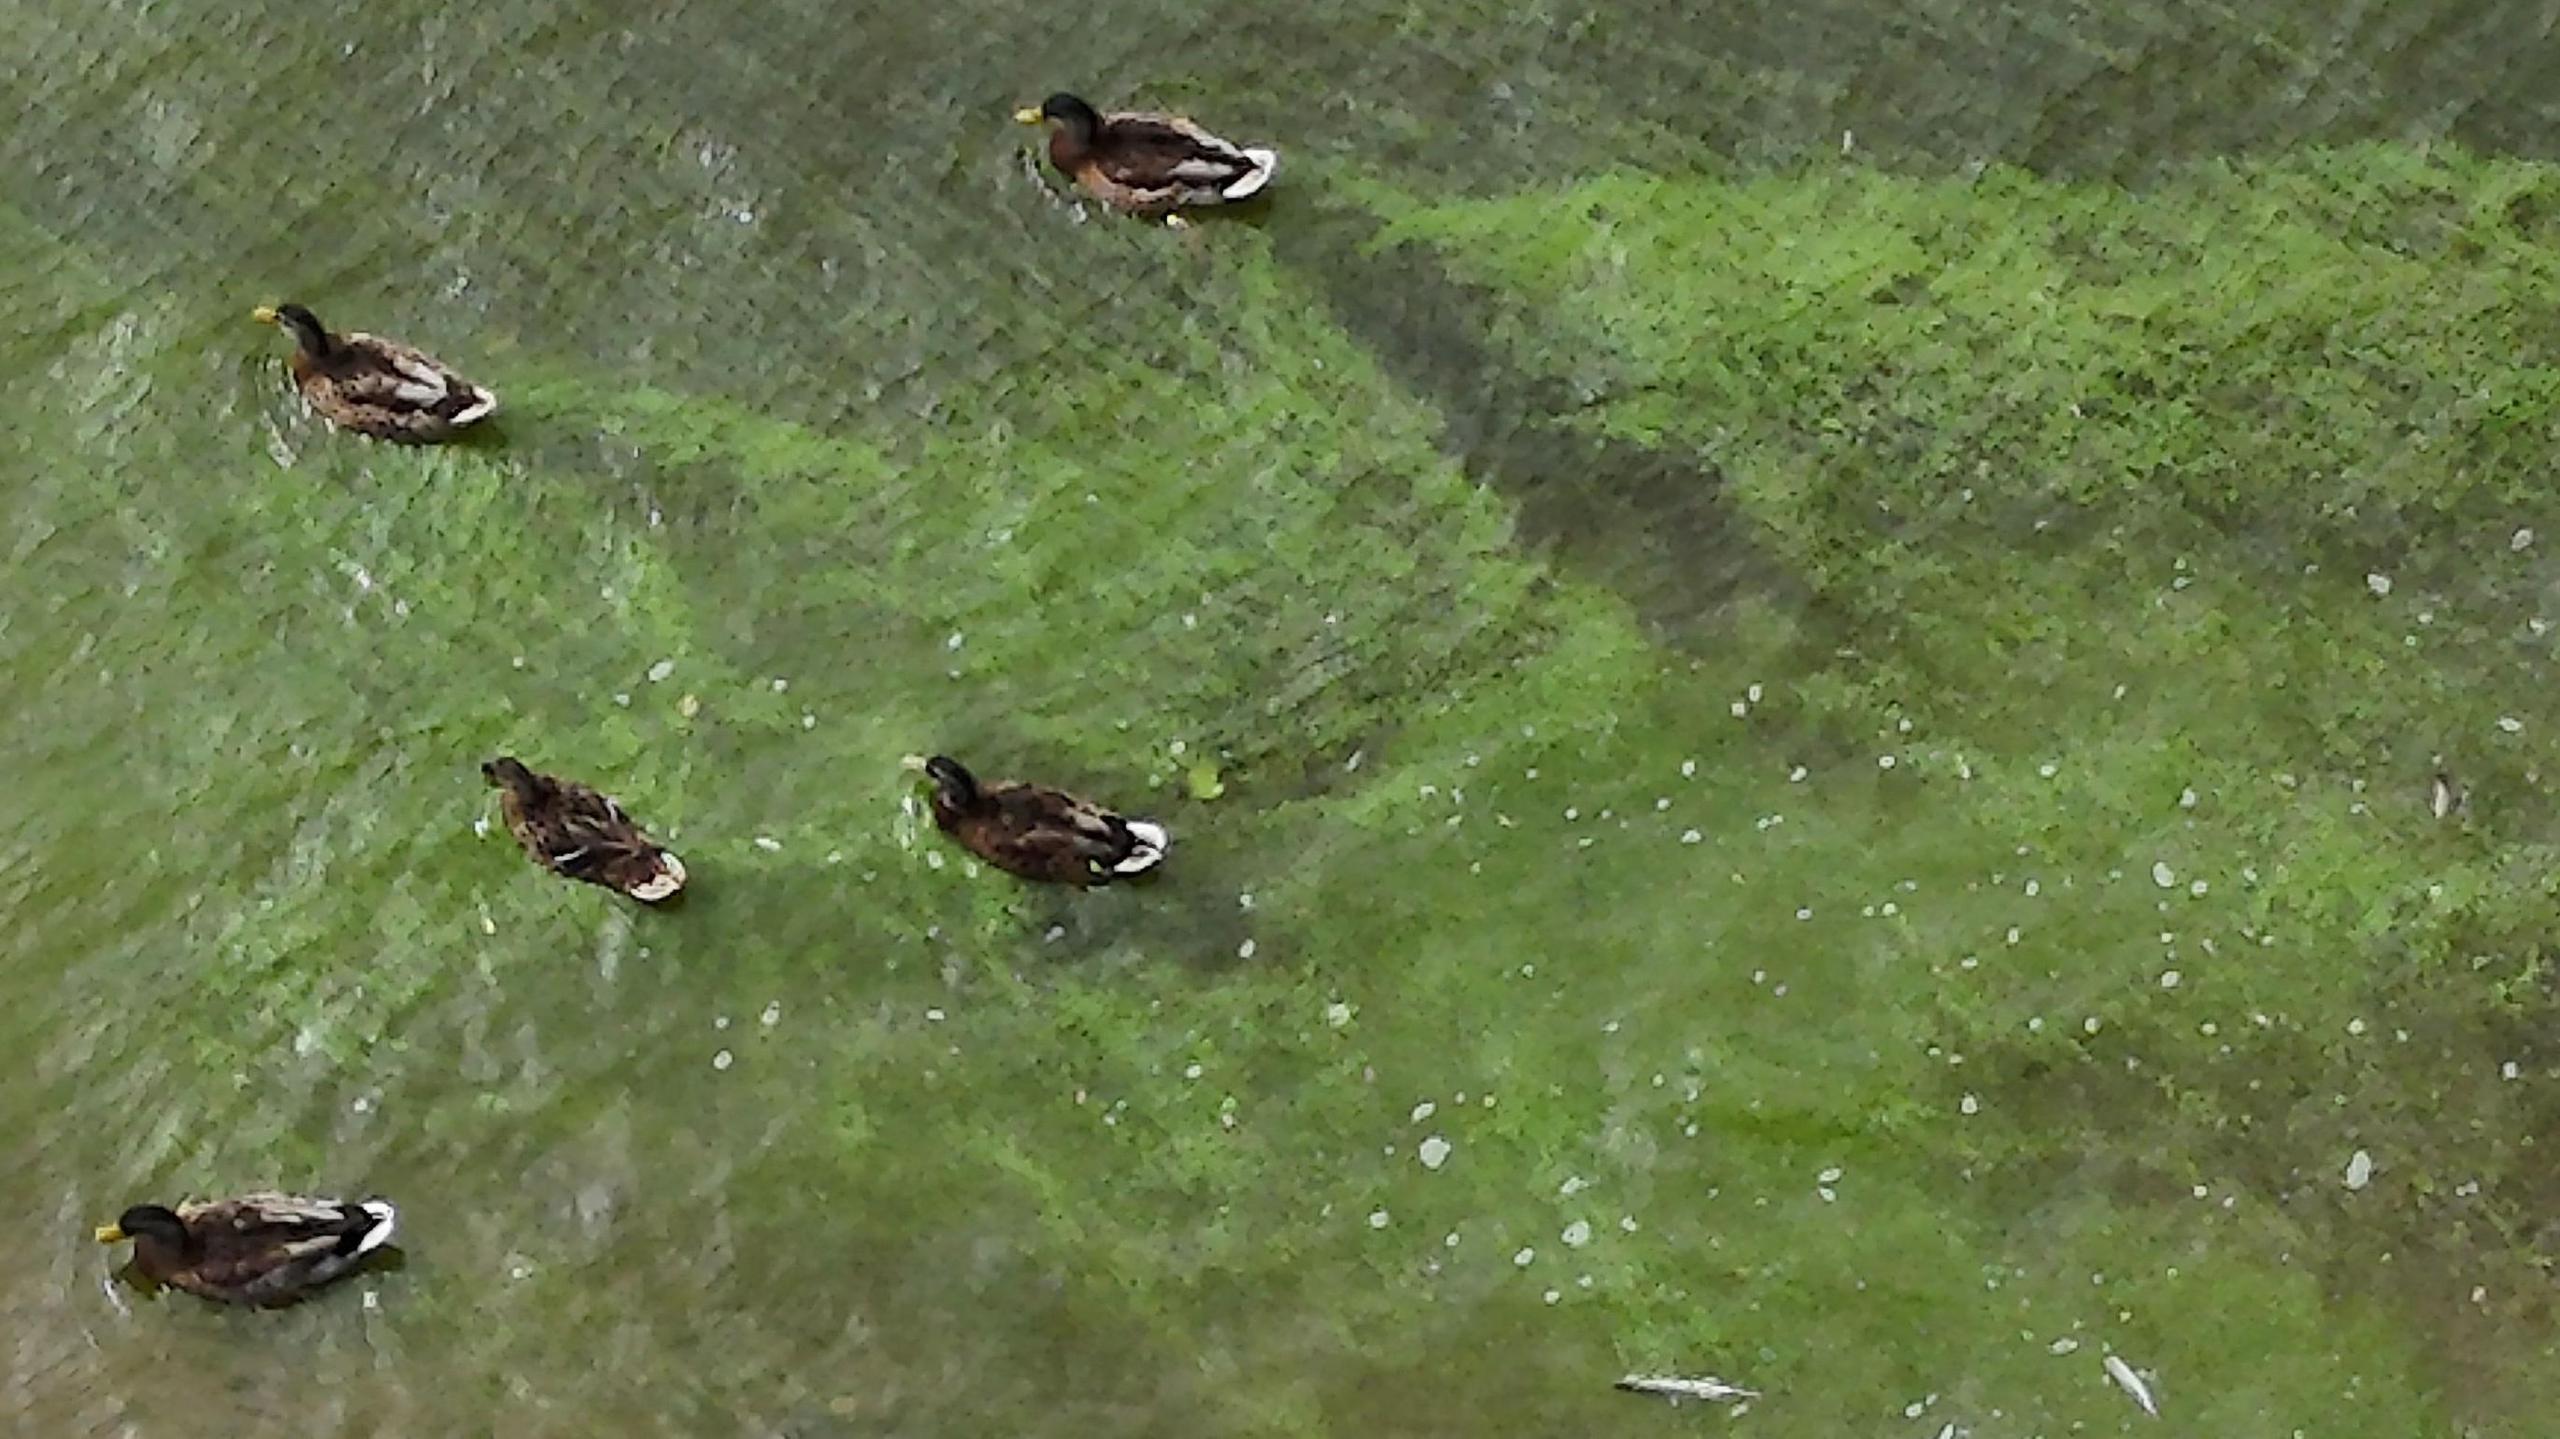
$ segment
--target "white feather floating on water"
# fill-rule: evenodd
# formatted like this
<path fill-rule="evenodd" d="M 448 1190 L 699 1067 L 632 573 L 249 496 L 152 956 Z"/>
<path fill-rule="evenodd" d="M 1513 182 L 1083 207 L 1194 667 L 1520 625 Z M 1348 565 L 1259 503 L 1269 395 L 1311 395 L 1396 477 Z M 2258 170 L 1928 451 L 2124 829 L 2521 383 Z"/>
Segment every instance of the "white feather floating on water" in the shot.
<path fill-rule="evenodd" d="M 2118 1354 L 2109 1353 L 2104 1356 L 2103 1365 L 2106 1374 L 2121 1388 L 2151 1417 L 2158 1418 L 2159 1412 L 2153 1394 L 2144 1379 Z"/>
<path fill-rule="evenodd" d="M 1678 1400 L 1686 1399 L 1732 1401 L 1759 1397 L 1758 1392 L 1730 1384 L 1713 1377 L 1688 1378 L 1629 1374 L 1617 1381 L 1614 1387 L 1620 1390 Z"/>

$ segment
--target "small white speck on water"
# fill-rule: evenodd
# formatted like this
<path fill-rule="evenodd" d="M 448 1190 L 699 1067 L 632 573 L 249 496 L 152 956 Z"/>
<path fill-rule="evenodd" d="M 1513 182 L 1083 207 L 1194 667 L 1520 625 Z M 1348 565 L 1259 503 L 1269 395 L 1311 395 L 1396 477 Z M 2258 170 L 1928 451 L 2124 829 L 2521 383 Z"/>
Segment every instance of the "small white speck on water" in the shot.
<path fill-rule="evenodd" d="M 930 1022 L 943 1022 L 947 1017 L 946 1012 L 938 1006 L 924 1010 L 925 1018 Z"/>
<path fill-rule="evenodd" d="M 2511 551 L 2520 552 L 2530 547 L 2535 541 L 2535 533 L 2529 526 L 2515 530 L 2509 541 Z"/>
<path fill-rule="evenodd" d="M 2156 886 L 2165 889 L 2173 887 L 2176 883 L 2176 875 L 2171 866 L 2164 861 L 2155 861 L 2151 871 L 2152 877 Z"/>
<path fill-rule="evenodd" d="M 612 697 L 614 703 L 621 707 L 628 707 L 631 703 L 631 695 L 626 692 L 617 692 Z"/>
<path fill-rule="evenodd" d="M 767 852 L 778 852 L 782 847 L 779 841 L 769 836 L 756 836 L 753 842 L 757 849 Z"/>
<path fill-rule="evenodd" d="M 672 675 L 676 667 L 676 661 L 670 657 L 654 663 L 647 671 L 647 678 L 653 683 L 662 682 Z"/>
<path fill-rule="evenodd" d="M 801 718 L 801 727 L 805 730 L 813 730 L 818 722 L 813 712 L 804 712 Z"/>
<path fill-rule="evenodd" d="M 734 1057 L 730 1050 L 724 1048 L 715 1053 L 711 1062 L 713 1068 L 717 1071 L 725 1071 L 731 1067 L 734 1062 Z"/>
<path fill-rule="evenodd" d="M 1433 1101 L 1426 1100 L 1416 1104 L 1409 1115 L 1411 1122 L 1418 1123 L 1428 1119 L 1436 1112 L 1437 1106 Z"/>
<path fill-rule="evenodd" d="M 1680 838 L 1682 844 L 1692 845 L 1702 842 L 1703 835 L 1700 830 L 1693 828 L 1684 831 Z"/>
<path fill-rule="evenodd" d="M 1697 768 L 1697 762 L 1693 759 L 1688 759 L 1683 761 L 1680 767 L 1680 772 L 1684 778 L 1694 778 Z"/>
<path fill-rule="evenodd" d="M 1204 1067 L 1197 1061 L 1186 1066 L 1183 1072 L 1184 1077 L 1188 1080 L 1198 1080 L 1204 1074 Z"/>
<path fill-rule="evenodd" d="M 511 664 L 514 669 L 521 670 L 527 668 L 527 658 L 522 655 L 517 655 L 512 658 Z"/>
<path fill-rule="evenodd" d="M 2351 1190 L 2361 1190 L 2369 1184 L 2373 1175 L 2375 1163 L 2368 1151 L 2359 1148 L 2351 1157 L 2344 1171 L 2344 1185 Z"/>
<path fill-rule="evenodd" d="M 1809 921 L 1813 912 L 1810 907 L 1800 907 L 1796 912 L 1796 918 L 1800 921 Z"/>
<path fill-rule="evenodd" d="M 1822 1184 L 1836 1184 L 1843 1176 L 1844 1172 L 1840 1167 L 1827 1167 L 1818 1174 L 1817 1181 Z"/>
<path fill-rule="evenodd" d="M 2085 1033 L 2094 1035 L 2102 1029 L 2102 1022 L 2100 1018 L 2093 1015 L 2085 1018 L 2082 1026 Z"/>
<path fill-rule="evenodd" d="M 1805 766 L 1797 765 L 1792 768 L 1788 777 L 1790 783 L 1800 783 L 1804 781 L 1808 772 Z"/>
<path fill-rule="evenodd" d="M 2069 1336 L 2065 1336 L 2052 1341 L 2048 1346 L 2048 1352 L 2056 1356 L 2065 1356 L 2077 1351 L 2080 1346 L 2077 1339 Z"/>
<path fill-rule="evenodd" d="M 698 716 L 702 706 L 697 694 L 687 693 L 679 698 L 677 709 L 681 717 L 688 719 Z"/>
<path fill-rule="evenodd" d="M 727 1015 L 715 1016 L 714 1023 L 715 1031 L 725 1031 L 730 1027 L 731 1021 Z"/>
<path fill-rule="evenodd" d="M 1433 1135 L 1423 1140 L 1417 1148 L 1417 1158 L 1426 1170 L 1437 1171 L 1446 1163 L 1451 1154 L 1453 1146 L 1443 1136 Z"/>
<path fill-rule="evenodd" d="M 2497 727 L 2502 731 L 2510 734 L 2519 733 L 2524 726 L 2521 721 L 2513 717 L 2502 717 L 2497 720 Z"/>
<path fill-rule="evenodd" d="M 2367 1025 L 2365 1020 L 2359 1017 L 2350 1020 L 2346 1027 L 2347 1032 L 2352 1036 L 2361 1036 L 2367 1031 Z"/>
<path fill-rule="evenodd" d="M 1966 1093 L 1960 1099 L 1959 1110 L 1963 1115 L 1972 1116 L 1979 1112 L 1980 1106 L 1977 1096 L 1971 1093 Z"/>
<path fill-rule="evenodd" d="M 1569 1248 L 1578 1248 L 1587 1244 L 1592 1236 L 1592 1227 L 1588 1221 L 1577 1219 L 1570 1224 L 1560 1233 L 1560 1241 Z"/>
<path fill-rule="evenodd" d="M 1559 1187 L 1559 1196 L 1569 1197 L 1578 1193 L 1589 1187 L 1589 1181 L 1578 1175 L 1568 1177 Z"/>
<path fill-rule="evenodd" d="M 368 1097 L 360 1096 L 353 1100 L 350 1107 L 352 1112 L 360 1115 L 370 1112 L 372 1108 L 372 1102 Z"/>
<path fill-rule="evenodd" d="M 1350 1004 L 1338 1000 L 1328 1004 L 1324 1011 L 1324 1019 L 1328 1026 L 1338 1028 L 1348 1025 L 1353 1018 L 1354 1010 Z"/>
<path fill-rule="evenodd" d="M 1897 761 L 1895 756 L 1889 753 L 1878 756 L 1877 763 L 1880 770 L 1889 770 L 1895 767 Z"/>
<path fill-rule="evenodd" d="M 529 1277 L 532 1271 L 530 1266 L 520 1263 L 512 1266 L 509 1271 L 510 1278 L 520 1281 Z"/>
<path fill-rule="evenodd" d="M 472 829 L 476 837 L 484 838 L 490 833 L 490 822 L 485 815 L 473 820 Z"/>
<path fill-rule="evenodd" d="M 2209 892 L 2209 882 L 2198 878 L 2188 884 L 2188 891 L 2191 897 L 2202 898 Z"/>
<path fill-rule="evenodd" d="M 2030 878 L 2024 883 L 2023 892 L 2028 898 L 2036 897 L 2040 892 L 2040 882 L 2036 879 Z"/>
<path fill-rule="evenodd" d="M 1743 718 L 1747 716 L 1749 708 L 1746 702 L 1739 700 L 1734 700 L 1729 707 L 1730 712 L 1734 718 Z"/>
<path fill-rule="evenodd" d="M 1378 1209 L 1370 1213 L 1367 1218 L 1368 1226 L 1374 1230 L 1382 1230 L 1390 1225 L 1391 1217 L 1388 1211 L 1384 1209 Z"/>
<path fill-rule="evenodd" d="M 929 869 L 938 871 L 944 868 L 946 862 L 942 854 L 935 850 L 926 850 L 925 855 L 926 863 Z"/>
<path fill-rule="evenodd" d="M 2521 1073 L 2520 1065 L 2516 1061 L 2510 1060 L 2503 1063 L 2501 1067 L 2501 1075 L 2503 1079 L 2510 1081 L 2519 1080 Z"/>
<path fill-rule="evenodd" d="M 2159 986 L 2165 990 L 2179 988 L 2182 978 L 2181 972 L 2173 968 L 2163 972 L 2159 977 Z"/>
<path fill-rule="evenodd" d="M 1562 1297 L 1561 1290 L 1550 1288 L 1545 1290 L 1542 1296 L 1545 1303 L 1551 1306 L 1559 1303 Z"/>
<path fill-rule="evenodd" d="M 2026 1022 L 2026 1027 L 2030 1033 L 2040 1033 L 2044 1027 L 2044 1019 L 2040 1016 L 2030 1016 Z"/>
<path fill-rule="evenodd" d="M 776 677 L 771 680 L 770 687 L 774 693 L 782 693 L 787 691 L 790 683 L 786 678 Z"/>
<path fill-rule="evenodd" d="M 1763 697 L 1763 686 L 1755 682 L 1748 686 L 1745 693 L 1746 700 L 1754 705 L 1760 703 Z"/>
<path fill-rule="evenodd" d="M 1513 1260 L 1515 1267 L 1525 1268 L 1535 1260 L 1535 1248 L 1524 1246 L 1515 1253 Z"/>
<path fill-rule="evenodd" d="M 1669 796 L 1658 797 L 1655 803 L 1656 812 L 1667 811 L 1671 804 Z"/>
<path fill-rule="evenodd" d="M 1240 942 L 1236 952 L 1239 959 L 1250 960 L 1257 951 L 1257 942 L 1250 937 Z"/>
<path fill-rule="evenodd" d="M 2047 762 L 2040 765 L 2038 771 L 2040 777 L 2051 779 L 2058 773 L 2058 766 L 2052 762 Z"/>
<path fill-rule="evenodd" d="M 2200 797 L 2195 789 L 2191 787 L 2182 790 L 2178 800 L 2179 808 L 2191 810 L 2196 807 Z"/>
<path fill-rule="evenodd" d="M 782 1006 L 777 1000 L 768 1003 L 759 1016 L 762 1027 L 771 1028 L 778 1024 L 782 1015 Z"/>
<path fill-rule="evenodd" d="M 1459 1246 L 1460 1236 L 1458 1232 L 1453 1230 L 1444 1237 L 1443 1243 L 1445 1248 L 1453 1249 Z"/>
<path fill-rule="evenodd" d="M 362 1307 L 368 1311 L 377 1311 L 380 1307 L 380 1299 L 378 1291 L 367 1290 L 362 1297 Z"/>
<path fill-rule="evenodd" d="M 2005 934 L 2006 943 L 2012 946 L 2016 945 L 2021 941 L 2022 932 L 2019 927 L 2013 926 L 2008 928 Z"/>
<path fill-rule="evenodd" d="M 2375 572 L 2366 574 L 2366 587 L 2377 597 L 2386 597 L 2392 592 L 2393 582 L 2389 576 Z"/>

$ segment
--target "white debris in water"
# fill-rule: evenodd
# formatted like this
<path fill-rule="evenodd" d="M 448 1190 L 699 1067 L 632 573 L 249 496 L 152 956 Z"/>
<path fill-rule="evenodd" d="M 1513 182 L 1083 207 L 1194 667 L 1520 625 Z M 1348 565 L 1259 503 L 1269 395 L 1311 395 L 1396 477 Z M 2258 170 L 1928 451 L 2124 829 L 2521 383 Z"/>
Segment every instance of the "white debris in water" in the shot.
<path fill-rule="evenodd" d="M 660 660 L 651 666 L 647 672 L 647 678 L 652 682 L 662 682 L 671 676 L 676 667 L 676 661 L 669 658 Z"/>
<path fill-rule="evenodd" d="M 2159 985 L 2164 990 L 2178 988 L 2182 980 L 2181 972 L 2175 969 L 2164 970 L 2159 979 Z"/>
<path fill-rule="evenodd" d="M 1826 1168 L 1819 1173 L 1817 1177 L 1818 1182 L 1822 1184 L 1835 1184 L 1843 1177 L 1844 1171 L 1840 1168 L 1835 1166 Z"/>
<path fill-rule="evenodd" d="M 2151 871 L 2152 877 L 2156 886 L 2165 889 L 2173 887 L 2176 883 L 2176 875 L 2171 866 L 2164 861 L 2155 861 Z"/>
<path fill-rule="evenodd" d="M 1761 702 L 1763 695 L 1763 688 L 1761 684 L 1755 682 L 1746 688 L 1746 699 L 1753 704 L 1757 704 Z"/>
<path fill-rule="evenodd" d="M 2530 527 L 2516 529 L 2510 539 L 2510 550 L 2516 552 L 2520 552 L 2528 548 L 2534 543 L 2535 533 Z"/>
<path fill-rule="evenodd" d="M 1433 1135 L 1423 1140 L 1417 1148 L 1417 1158 L 1426 1170 L 1438 1171 L 1447 1161 L 1454 1147 L 1443 1136 Z"/>
<path fill-rule="evenodd" d="M 715 1053 L 712 1059 L 712 1067 L 717 1071 L 725 1071 L 730 1068 L 734 1061 L 734 1057 L 730 1050 L 724 1048 Z"/>
<path fill-rule="evenodd" d="M 925 1017 L 930 1022 L 942 1022 L 948 1017 L 942 1008 L 934 1007 L 925 1010 Z"/>
<path fill-rule="evenodd" d="M 2497 726 L 2501 731 L 2511 734 L 2520 732 L 2523 727 L 2521 720 L 2511 717 L 2500 717 L 2497 722 Z"/>
<path fill-rule="evenodd" d="M 2360 1191 L 2370 1183 L 2375 1167 L 2374 1162 L 2368 1151 L 2359 1148 L 2351 1157 L 2344 1172 L 2344 1184 L 2350 1191 Z"/>
<path fill-rule="evenodd" d="M 1560 1240 L 1569 1248 L 1579 1248 L 1587 1244 L 1592 1236 L 1592 1225 L 1586 1220 L 1577 1219 L 1567 1226 L 1560 1234 Z"/>
<path fill-rule="evenodd" d="M 1436 1111 L 1436 1102 L 1425 1100 L 1414 1106 L 1409 1117 L 1411 1122 L 1419 1123 L 1431 1117 Z"/>
<path fill-rule="evenodd" d="M 1387 1227 L 1391 1221 L 1390 1213 L 1383 1208 L 1370 1213 L 1367 1218 L 1369 1227 L 1376 1230 L 1381 1230 Z"/>
<path fill-rule="evenodd" d="M 1743 718 L 1747 716 L 1749 707 L 1746 702 L 1740 700 L 1732 701 L 1729 707 L 1731 715 L 1736 718 Z"/>
<path fill-rule="evenodd" d="M 1689 1378 L 1629 1374 L 1617 1381 L 1614 1387 L 1623 1391 L 1667 1398 L 1676 1401 L 1687 1399 L 1728 1401 L 1753 1399 L 1758 1393 L 1708 1376 Z"/>
<path fill-rule="evenodd" d="M 1195 1062 L 1188 1065 L 1182 1073 L 1187 1080 L 1198 1080 L 1204 1074 L 1204 1068 L 1202 1064 Z"/>
<path fill-rule="evenodd" d="M 1692 828 L 1684 831 L 1680 838 L 1683 844 L 1693 845 L 1701 842 L 1703 838 L 1702 831 Z"/>
<path fill-rule="evenodd" d="M 1971 1093 L 1967 1093 L 1961 1097 L 1959 1105 L 1960 1113 L 1969 1116 L 1979 1113 L 1980 1106 L 1977 1097 Z"/>
<path fill-rule="evenodd" d="M 1792 768 L 1788 777 L 1790 783 L 1800 783 L 1804 781 L 1807 775 L 1806 766 L 1798 765 Z"/>
<path fill-rule="evenodd" d="M 2368 573 L 2365 578 L 2368 589 L 2377 597 L 2386 597 L 2392 592 L 2393 581 L 2386 575 L 2378 573 Z"/>
<path fill-rule="evenodd" d="M 2047 762 L 2040 765 L 2038 772 L 2041 777 L 2049 779 L 2054 777 L 2058 772 L 2058 766 L 2052 762 Z"/>
<path fill-rule="evenodd" d="M 1697 762 L 1693 759 L 1683 760 L 1679 770 L 1684 778 L 1694 777 L 1697 769 Z"/>
<path fill-rule="evenodd" d="M 1240 943 L 1236 952 L 1239 959 L 1248 960 L 1252 959 L 1257 951 L 1257 942 L 1251 938 L 1247 938 Z"/>
<path fill-rule="evenodd" d="M 1354 1007 L 1345 1002 L 1337 1000 L 1328 1004 L 1324 1011 L 1324 1019 L 1328 1026 L 1338 1028 L 1346 1026 L 1352 1019 L 1354 1012 Z"/>
<path fill-rule="evenodd" d="M 760 1015 L 760 1022 L 762 1026 L 770 1028 L 778 1024 L 782 1013 L 782 1005 L 776 1000 L 768 1003 Z"/>
<path fill-rule="evenodd" d="M 1580 1192 L 1589 1187 L 1589 1181 L 1579 1176 L 1569 1176 L 1559 1187 L 1559 1196 L 1569 1197 Z"/>
<path fill-rule="evenodd" d="M 2146 1382 L 2129 1364 L 2116 1354 L 2110 1353 L 2103 1358 L 2103 1367 L 2108 1376 L 2149 1415 L 2156 1418 L 2159 1413 L 2155 1400 Z"/>
<path fill-rule="evenodd" d="M 1897 761 L 1895 756 L 1888 753 L 1879 756 L 1877 760 L 1878 767 L 1883 770 L 1889 770 L 1895 767 Z"/>
<path fill-rule="evenodd" d="M 2195 789 L 2189 787 L 2182 790 L 2178 800 L 2179 807 L 2183 809 L 2192 809 L 2196 807 L 2199 797 Z"/>
<path fill-rule="evenodd" d="M 1535 1260 L 1535 1248 L 1524 1246 L 1515 1253 L 1513 1260 L 1515 1267 L 1525 1268 Z"/>
<path fill-rule="evenodd" d="M 2048 1352 L 2056 1356 L 2065 1356 L 2076 1351 L 2079 1347 L 2079 1342 L 2076 1338 L 2065 1336 L 2052 1341 L 2048 1346 Z"/>
<path fill-rule="evenodd" d="M 782 847 L 778 841 L 769 836 L 756 836 L 753 842 L 757 849 L 767 852 L 778 852 Z"/>
<path fill-rule="evenodd" d="M 2503 1079 L 2513 1081 L 2520 1078 L 2520 1066 L 2516 1061 L 2510 1060 L 2503 1063 L 2501 1067 L 2501 1074 Z"/>
<path fill-rule="evenodd" d="M 782 693 L 787 691 L 789 687 L 789 681 L 784 678 L 776 677 L 771 681 L 770 688 L 775 693 Z"/>

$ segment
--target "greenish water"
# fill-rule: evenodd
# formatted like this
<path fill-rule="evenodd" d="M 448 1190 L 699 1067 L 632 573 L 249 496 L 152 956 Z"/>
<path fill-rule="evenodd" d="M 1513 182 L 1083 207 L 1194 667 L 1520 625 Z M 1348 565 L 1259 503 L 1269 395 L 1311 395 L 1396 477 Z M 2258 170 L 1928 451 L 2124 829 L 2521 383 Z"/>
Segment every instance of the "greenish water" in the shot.
<path fill-rule="evenodd" d="M 6 1427 L 25 1434 L 1486 1435 L 2539 1435 L 2559 1398 L 2554 663 L 2560 174 L 2549 155 L 2548 18 L 2499 7 L 1506 7 L 929 6 L 162 6 L 3 0 L 0 492 L 8 550 L 0 1010 Z M 87 1230 L 133 1200 L 274 1185 L 394 1196 L 405 1262 L 286 1314 L 226 1313 L 115 1289 Z M 1008 108 L 1058 87 L 1177 106 L 1288 156 L 1272 205 L 1180 235 L 1086 216 L 1034 170 Z M 1161 884 L 1063 896 L 976 871 L 918 821 L 897 757 L 935 747 L 1159 815 L 1178 840 Z M 442 452 L 366 445 L 303 416 L 249 307 L 281 298 L 430 347 L 506 396 L 494 434 Z M 537 875 L 496 831 L 476 764 L 502 748 L 614 791 L 687 856 L 694 892 L 663 913 Z M 1767 1393 L 1731 1415 L 1613 1394 L 1627 1370 L 1721 1374 Z M 2100 1370 L 2111 1351 L 2151 1376 L 2165 1419 L 2146 1419 Z M 2460 816 L 2427 811 L 2439 766 L 2469 792 Z"/>

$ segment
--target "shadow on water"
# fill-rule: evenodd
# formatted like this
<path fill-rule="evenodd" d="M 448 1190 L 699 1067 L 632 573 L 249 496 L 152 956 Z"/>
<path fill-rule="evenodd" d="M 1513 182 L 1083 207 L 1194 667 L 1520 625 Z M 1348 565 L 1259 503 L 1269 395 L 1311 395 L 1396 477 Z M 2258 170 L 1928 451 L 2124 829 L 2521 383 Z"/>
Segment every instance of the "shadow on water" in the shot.
<path fill-rule="evenodd" d="M 1379 224 L 1358 212 L 1309 204 L 1291 226 L 1270 229 L 1279 258 L 1321 283 L 1337 322 L 1360 339 L 1400 381 L 1428 399 L 1446 420 L 1442 448 L 1478 480 L 1517 502 L 1521 532 L 1567 567 L 1621 594 L 1659 638 L 1686 649 L 1707 644 L 1736 604 L 1763 599 L 1821 621 L 1814 595 L 1761 544 L 1728 496 L 1725 477 L 1690 454 L 1641 447 L 1577 429 L 1571 417 L 1585 407 L 1564 381 L 1524 374 L 1499 360 L 1483 329 L 1482 317 L 1499 313 L 1499 304 L 1450 276 L 1422 246 L 1376 247 Z"/>

